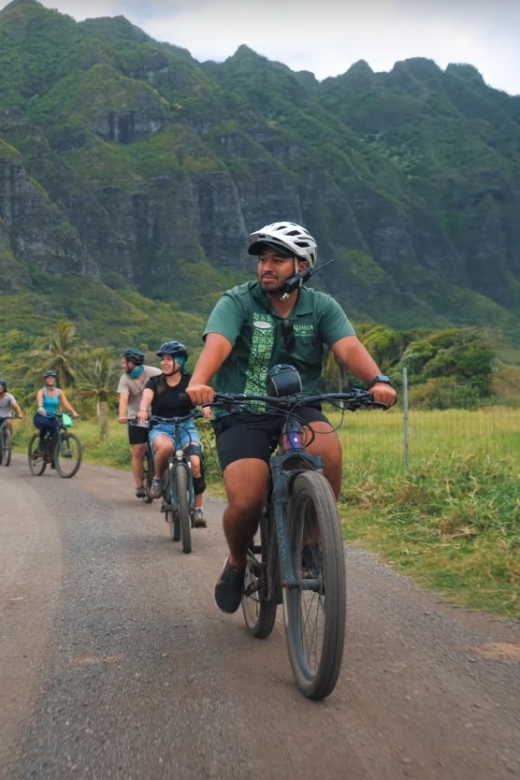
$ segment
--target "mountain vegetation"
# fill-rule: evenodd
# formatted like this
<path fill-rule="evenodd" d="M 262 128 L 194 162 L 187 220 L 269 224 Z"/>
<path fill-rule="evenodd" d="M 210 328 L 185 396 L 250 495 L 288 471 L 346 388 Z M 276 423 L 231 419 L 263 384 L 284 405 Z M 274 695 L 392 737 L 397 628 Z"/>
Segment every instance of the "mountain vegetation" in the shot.
<path fill-rule="evenodd" d="M 473 66 L 454 64 L 443 70 L 430 60 L 419 58 L 398 62 L 390 73 L 374 73 L 365 62 L 357 62 L 344 75 L 318 82 L 310 72 L 295 72 L 242 46 L 225 63 L 198 62 L 184 49 L 155 41 L 122 17 L 92 19 L 79 23 L 32 0 L 14 0 L 0 12 L 0 315 L 3 355 L 22 385 L 27 375 L 29 352 L 43 348 L 38 342 L 61 321 L 71 322 L 85 345 L 115 349 L 133 343 L 149 352 L 166 337 L 180 338 L 196 353 L 206 315 L 222 290 L 250 278 L 253 269 L 246 251 L 248 232 L 274 220 L 287 219 L 305 224 L 317 238 L 322 261 L 334 258 L 336 263 L 315 276 L 316 285 L 334 294 L 392 372 L 405 363 L 436 395 L 447 379 L 480 375 L 472 391 L 479 399 L 492 391 L 491 372 L 501 361 L 520 364 L 520 98 L 488 87 Z M 101 394 L 108 371 L 104 352 L 96 363 Z"/>

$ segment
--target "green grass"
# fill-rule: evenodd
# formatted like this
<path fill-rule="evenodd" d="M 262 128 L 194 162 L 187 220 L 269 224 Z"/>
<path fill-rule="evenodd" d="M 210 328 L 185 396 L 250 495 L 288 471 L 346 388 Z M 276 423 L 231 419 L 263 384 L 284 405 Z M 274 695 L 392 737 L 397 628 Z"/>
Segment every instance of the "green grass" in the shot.
<path fill-rule="evenodd" d="M 340 511 L 345 539 L 366 547 L 423 586 L 440 592 L 451 602 L 503 616 L 520 618 L 520 410 L 495 408 L 472 412 L 458 410 L 412 413 L 410 417 L 410 441 L 409 468 L 404 467 L 403 419 L 397 410 L 385 414 L 365 413 L 350 415 L 340 431 L 345 456 Z"/>
<path fill-rule="evenodd" d="M 520 409 L 497 408 L 478 411 L 415 412 L 410 415 L 410 447 L 408 468 L 404 467 L 402 414 L 397 409 L 387 413 L 368 412 L 346 413 L 339 432 L 344 452 L 344 479 L 339 505 L 345 539 L 375 552 L 398 571 L 412 578 L 422 586 L 440 592 L 449 602 L 501 616 L 520 618 Z M 84 458 L 88 462 L 130 471 L 130 453 L 126 428 L 111 418 L 108 438 L 102 442 L 96 421 L 78 421 L 74 429 L 84 443 Z M 212 433 L 207 425 L 201 428 L 205 451 L 209 491 L 223 497 Z M 33 431 L 30 420 L 15 422 L 16 451 L 23 452 Z M 338 425 L 342 416 L 335 412 L 330 419 Z"/>

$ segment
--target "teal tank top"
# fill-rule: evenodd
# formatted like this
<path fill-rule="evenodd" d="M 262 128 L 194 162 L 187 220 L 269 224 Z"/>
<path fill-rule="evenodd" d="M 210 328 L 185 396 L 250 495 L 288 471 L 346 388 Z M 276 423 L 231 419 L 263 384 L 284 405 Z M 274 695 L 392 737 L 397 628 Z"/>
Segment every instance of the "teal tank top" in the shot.
<path fill-rule="evenodd" d="M 59 402 L 58 392 L 56 388 L 53 398 L 48 395 L 46 387 L 44 385 L 43 390 L 43 407 L 46 413 L 49 414 L 56 415 L 57 413 Z"/>

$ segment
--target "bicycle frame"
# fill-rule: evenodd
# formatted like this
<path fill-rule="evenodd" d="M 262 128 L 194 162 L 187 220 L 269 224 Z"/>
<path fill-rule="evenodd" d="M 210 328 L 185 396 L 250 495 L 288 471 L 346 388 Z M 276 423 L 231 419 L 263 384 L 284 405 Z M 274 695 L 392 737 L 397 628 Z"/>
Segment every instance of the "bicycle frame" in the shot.
<path fill-rule="evenodd" d="M 272 491 L 271 498 L 274 510 L 275 525 L 278 544 L 278 553 L 282 585 L 285 589 L 290 590 L 299 586 L 299 582 L 294 573 L 290 558 L 287 524 L 287 506 L 290 493 L 290 485 L 292 480 L 305 469 L 297 468 L 287 468 L 291 461 L 297 460 L 306 462 L 312 470 L 323 472 L 323 459 L 319 456 L 310 455 L 304 449 L 302 441 L 302 427 L 297 421 L 289 419 L 285 424 L 282 434 L 286 439 L 286 451 L 280 455 L 272 455 L 270 459 L 270 468 L 272 483 Z"/>

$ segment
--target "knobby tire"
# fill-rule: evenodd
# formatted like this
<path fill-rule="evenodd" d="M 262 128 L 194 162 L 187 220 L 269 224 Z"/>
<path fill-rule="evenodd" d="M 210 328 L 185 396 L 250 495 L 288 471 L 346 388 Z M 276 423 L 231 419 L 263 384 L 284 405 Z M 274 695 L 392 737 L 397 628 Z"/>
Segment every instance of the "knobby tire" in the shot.
<path fill-rule="evenodd" d="M 298 475 L 292 483 L 288 508 L 289 545 L 293 569 L 299 580 L 299 586 L 284 593 L 285 629 L 288 652 L 295 680 L 300 690 L 306 697 L 319 700 L 329 695 L 335 687 L 340 672 L 345 639 L 346 607 L 346 595 L 344 551 L 335 498 L 330 485 L 322 473 L 310 471 Z M 319 552 L 314 556 L 311 573 L 302 564 L 302 548 L 311 533 L 318 542 Z"/>
<path fill-rule="evenodd" d="M 267 601 L 267 567 L 270 549 L 270 533 L 276 533 L 268 514 L 262 513 L 259 526 L 259 546 L 254 539 L 248 550 L 244 588 L 244 596 L 242 600 L 242 607 L 244 618 L 248 632 L 256 638 L 266 638 L 272 631 L 275 623 L 277 606 L 276 602 Z"/>
<path fill-rule="evenodd" d="M 29 468 L 33 476 L 38 476 L 42 475 L 46 467 L 46 461 L 44 455 L 41 454 L 36 457 L 34 455 L 35 450 L 37 450 L 39 445 L 39 433 L 34 433 L 30 440 L 28 448 L 28 456 Z"/>
<path fill-rule="evenodd" d="M 188 486 L 187 471 L 185 465 L 180 463 L 175 465 L 175 485 L 177 504 L 177 515 L 180 526 L 183 553 L 190 554 L 192 550 L 191 539 L 191 521 L 188 497 Z"/>
<path fill-rule="evenodd" d="M 143 484 L 145 492 L 145 495 L 142 499 L 144 503 L 149 504 L 153 502 L 153 498 L 150 494 L 154 473 L 154 464 L 152 456 L 149 450 L 146 450 L 143 459 Z"/>
<path fill-rule="evenodd" d="M 82 459 L 82 445 L 80 440 L 75 434 L 66 432 L 59 435 L 57 439 L 54 451 L 54 462 L 56 470 L 60 477 L 68 479 L 73 477 L 78 471 L 80 467 Z"/>
<path fill-rule="evenodd" d="M 12 445 L 12 435 L 10 431 L 4 425 L 1 435 L 1 442 L 0 463 L 7 467 L 9 466 L 11 461 Z"/>

